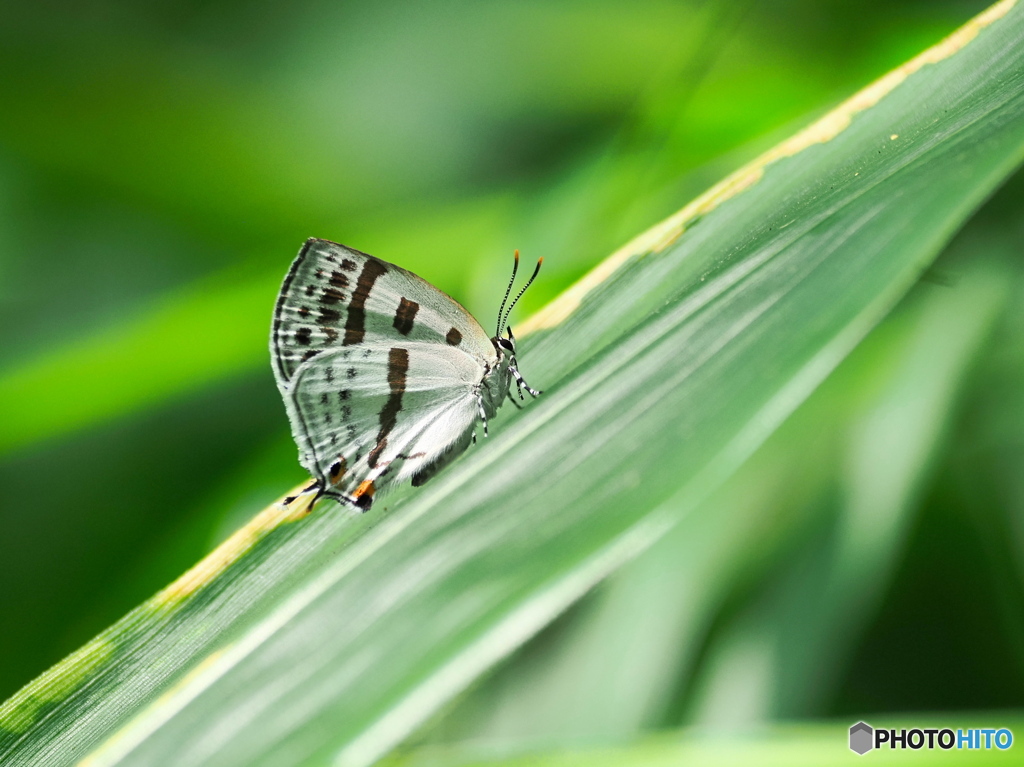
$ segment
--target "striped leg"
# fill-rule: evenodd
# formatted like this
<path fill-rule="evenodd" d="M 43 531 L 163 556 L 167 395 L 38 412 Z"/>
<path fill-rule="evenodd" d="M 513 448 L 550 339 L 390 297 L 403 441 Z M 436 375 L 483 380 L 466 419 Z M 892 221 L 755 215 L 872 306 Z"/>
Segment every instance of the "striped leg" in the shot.
<path fill-rule="evenodd" d="M 282 506 L 286 507 L 295 502 L 298 498 L 309 495 L 311 492 L 316 491 L 316 494 L 308 506 L 310 510 L 323 493 L 323 489 L 319 481 L 313 479 L 310 484 L 299 491 L 296 495 L 287 497 L 282 502 Z"/>
<path fill-rule="evenodd" d="M 488 437 L 488 423 L 482 395 L 478 390 L 475 394 L 477 401 L 480 419 L 483 423 L 484 431 L 484 436 Z"/>
<path fill-rule="evenodd" d="M 521 391 L 524 389 L 534 397 L 539 396 L 542 392 L 534 389 L 528 385 L 514 365 L 509 368 L 515 379 L 520 399 L 524 399 Z"/>

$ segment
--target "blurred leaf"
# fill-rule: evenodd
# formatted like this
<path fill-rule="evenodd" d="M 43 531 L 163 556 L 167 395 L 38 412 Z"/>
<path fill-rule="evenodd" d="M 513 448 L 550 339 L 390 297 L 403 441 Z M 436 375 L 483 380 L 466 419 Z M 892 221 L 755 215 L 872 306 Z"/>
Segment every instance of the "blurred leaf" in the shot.
<path fill-rule="evenodd" d="M 858 757 L 848 750 L 848 729 L 855 721 L 839 724 L 791 725 L 747 730 L 739 736 L 724 736 L 696 728 L 644 738 L 634 743 L 617 747 L 566 749 L 554 751 L 497 754 L 471 746 L 447 748 L 427 748 L 385 760 L 387 767 L 673 767 L 679 765 L 756 765 L 788 767 L 827 767 L 831 765 L 848 765 Z M 935 749 L 920 751 L 883 748 L 865 755 L 872 763 L 891 766 L 922 763 L 945 765 L 1003 764 L 1012 756 L 994 747 L 988 750 Z M 903 714 L 871 720 L 875 726 L 889 728 L 979 728 L 1008 727 L 1014 734 L 1021 731 L 1024 721 L 1016 714 L 981 717 L 976 713 L 927 713 L 912 717 Z"/>
<path fill-rule="evenodd" d="M 992 258 L 998 254 L 976 250 L 973 261 L 958 275 L 954 290 L 939 288 L 921 304 L 906 345 L 898 351 L 890 379 L 854 420 L 840 467 L 842 482 L 836 530 L 806 568 L 795 563 L 784 588 L 786 607 L 780 616 L 783 625 L 778 636 L 773 712 L 776 717 L 796 717 L 816 708 L 833 694 L 837 676 L 846 671 L 852 652 L 896 571 L 909 531 L 917 517 L 923 491 L 948 435 L 967 376 L 1004 308 L 1017 276 Z M 815 595 L 796 583 L 815 583 Z"/>
<path fill-rule="evenodd" d="M 61 17 L 19 8 L 0 28 L 0 91 L 8 108 L 0 114 L 0 134 L 5 144 L 41 166 L 124 191 L 137 203 L 169 209 L 193 226 L 210 232 L 237 231 L 255 243 L 280 228 L 336 227 L 339 210 L 360 219 L 387 201 L 429 196 L 452 187 L 490 163 L 518 171 L 515 157 L 544 126 L 563 126 L 627 110 L 647 72 L 677 69 L 701 29 L 690 6 L 657 0 L 638 7 L 588 3 L 511 5 L 464 2 L 433 3 L 383 11 L 310 2 L 292 4 L 287 14 L 262 4 L 259 12 L 225 13 L 220 9 L 193 8 L 193 27 L 173 36 L 131 5 L 112 18 L 68 6 Z M 481 141 L 497 124 L 508 124 L 506 141 Z M 248 51 L 237 27 L 249 28 Z"/>
<path fill-rule="evenodd" d="M 443 703 L 559 614 L 600 580 L 656 541 L 740 465 L 894 304 L 974 208 L 1018 164 L 1024 153 L 1024 11 L 1004 1 L 937 46 L 880 81 L 620 252 L 534 320 L 535 337 L 521 355 L 530 379 L 549 393 L 496 428 L 494 435 L 425 489 L 398 495 L 363 518 L 327 505 L 301 521 L 272 506 L 187 575 L 15 696 L 0 709 L 0 754 L 13 762 L 66 763 L 90 756 L 92 764 L 288 764 L 306 761 L 364 765 L 384 754 Z"/>
<path fill-rule="evenodd" d="M 1014 279 L 1013 273 L 985 253 L 971 253 L 975 257 L 956 275 L 956 289 L 933 288 L 908 306 L 886 338 L 884 372 L 874 392 L 855 407 L 842 434 L 831 486 L 816 501 L 815 518 L 802 543 L 764 582 L 752 600 L 715 639 L 691 702 L 693 721 L 718 727 L 740 727 L 773 718 L 795 717 L 822 710 L 833 697 L 838 678 L 846 671 L 855 647 L 900 562 L 908 529 L 913 524 L 921 490 L 947 433 L 966 374 L 1000 314 Z"/>

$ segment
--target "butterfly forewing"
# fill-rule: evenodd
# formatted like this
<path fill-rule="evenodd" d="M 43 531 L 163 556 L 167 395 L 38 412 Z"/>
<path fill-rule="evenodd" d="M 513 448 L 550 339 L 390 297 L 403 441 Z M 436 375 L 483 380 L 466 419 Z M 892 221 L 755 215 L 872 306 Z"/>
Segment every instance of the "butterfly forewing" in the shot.
<path fill-rule="evenodd" d="M 468 312 L 450 297 L 412 273 L 362 252 L 326 240 L 312 239 L 306 242 L 287 275 L 275 310 L 272 351 L 278 383 L 286 384 L 300 364 L 329 348 L 358 346 L 366 342 L 416 340 L 445 343 L 487 360 L 496 354 L 485 331 Z"/>
<path fill-rule="evenodd" d="M 368 508 L 374 492 L 385 484 L 411 477 L 418 485 L 469 443 L 480 410 L 475 390 L 498 362 L 497 352 L 484 330 L 457 302 L 412 273 L 363 253 L 321 239 L 307 241 L 287 276 L 276 308 L 272 334 L 272 351 L 276 376 L 300 451 L 300 460 L 326 495 Z"/>

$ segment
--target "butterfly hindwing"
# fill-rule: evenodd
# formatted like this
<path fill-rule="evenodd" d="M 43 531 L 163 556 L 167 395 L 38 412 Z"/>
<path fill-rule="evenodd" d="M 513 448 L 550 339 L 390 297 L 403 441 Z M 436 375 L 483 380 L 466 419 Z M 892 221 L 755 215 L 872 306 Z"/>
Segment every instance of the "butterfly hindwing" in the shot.
<path fill-rule="evenodd" d="M 425 341 L 448 345 L 486 360 L 496 355 L 490 339 L 473 317 L 456 301 L 411 272 L 356 250 L 326 240 L 310 239 L 304 245 L 285 279 L 275 311 L 272 339 L 274 366 L 279 385 L 285 386 L 302 363 L 330 349 L 378 342 Z"/>
<path fill-rule="evenodd" d="M 470 354 L 435 342 L 364 342 L 358 346 L 328 350 L 296 368 L 286 402 L 298 441 L 303 465 L 317 479 L 327 495 L 367 507 L 375 491 L 383 484 L 423 474 L 438 464 L 450 451 L 467 445 L 478 417 L 478 404 L 472 389 L 484 373 L 484 366 Z"/>

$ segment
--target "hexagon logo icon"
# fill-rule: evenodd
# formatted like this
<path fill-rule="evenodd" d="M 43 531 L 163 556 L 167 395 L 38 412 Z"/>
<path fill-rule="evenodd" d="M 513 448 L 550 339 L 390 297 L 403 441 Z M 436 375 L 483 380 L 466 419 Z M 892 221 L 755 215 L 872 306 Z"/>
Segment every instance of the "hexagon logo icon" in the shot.
<path fill-rule="evenodd" d="M 873 728 L 865 722 L 861 721 L 851 726 L 849 730 L 849 748 L 856 753 L 860 755 L 864 755 L 873 748 Z"/>

